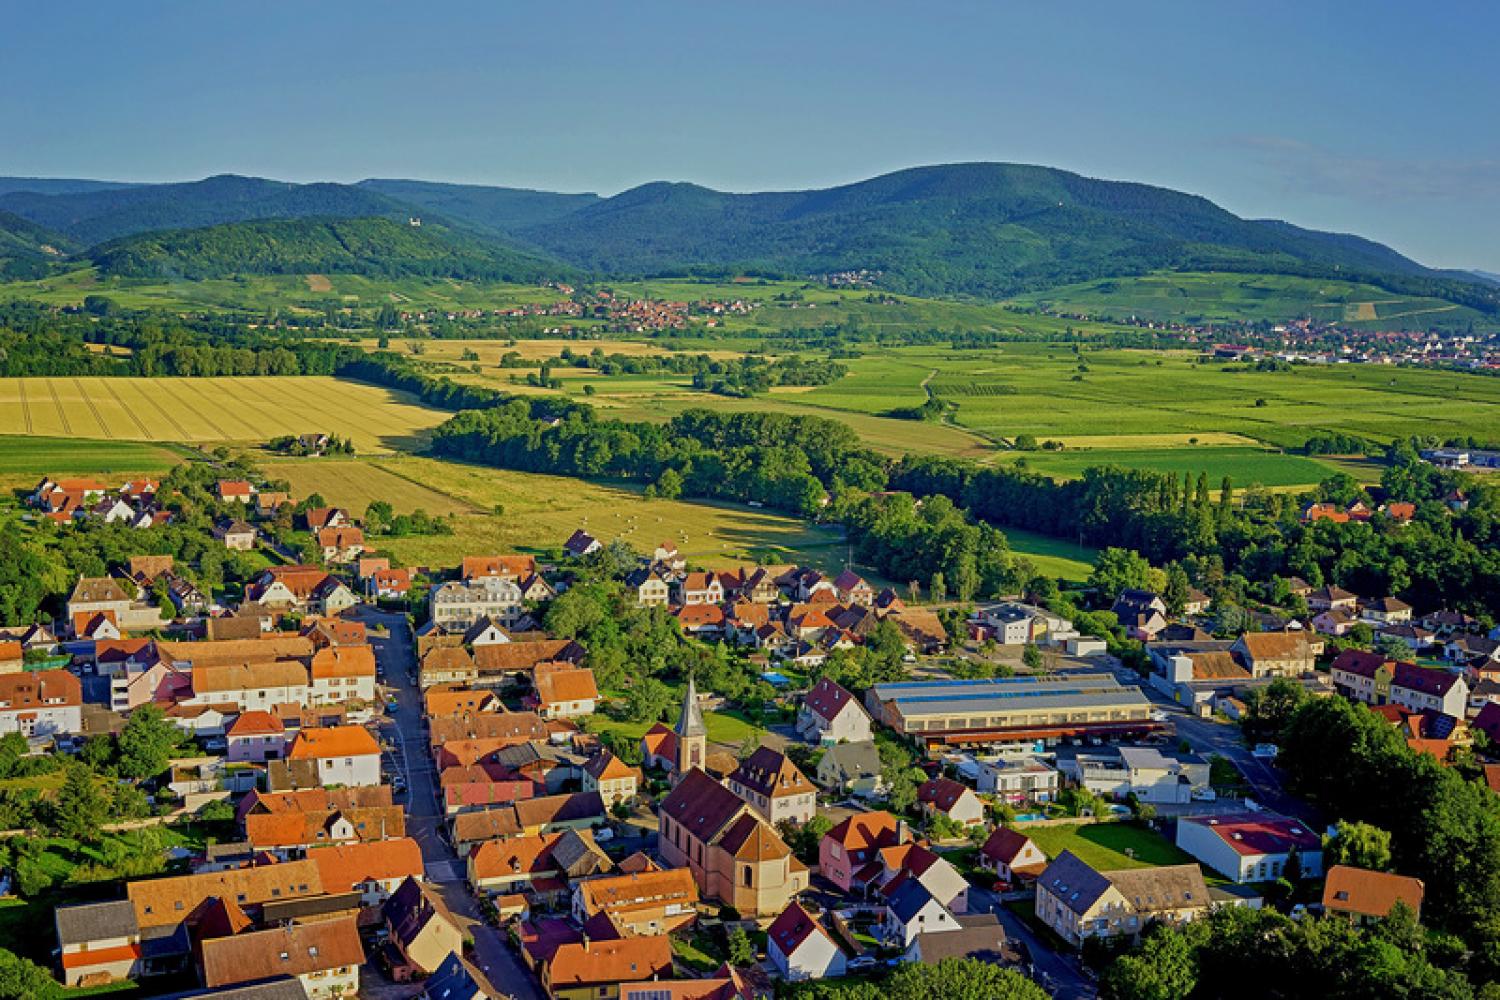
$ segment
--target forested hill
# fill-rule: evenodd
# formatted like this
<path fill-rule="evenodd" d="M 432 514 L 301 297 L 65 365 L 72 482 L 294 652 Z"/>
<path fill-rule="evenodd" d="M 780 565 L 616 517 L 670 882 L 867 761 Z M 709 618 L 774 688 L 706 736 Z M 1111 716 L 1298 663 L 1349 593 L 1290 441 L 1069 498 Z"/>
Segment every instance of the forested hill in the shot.
<path fill-rule="evenodd" d="M 405 219 L 412 209 L 378 193 L 343 184 L 297 184 L 231 175 L 221 175 L 190 183 L 144 185 L 48 194 L 19 190 L 0 196 L 0 210 L 6 210 L 75 239 L 84 246 L 142 232 L 197 227 L 257 219 L 314 217 L 384 217 Z"/>
<path fill-rule="evenodd" d="M 63 237 L 14 214 L 0 211 L 0 281 L 40 277 L 44 275 L 50 262 L 59 258 L 71 248 L 69 241 Z"/>
<path fill-rule="evenodd" d="M 610 197 L 407 180 L 368 180 L 355 184 L 295 184 L 226 174 L 190 183 L 109 186 L 107 182 L 0 180 L 0 211 L 8 211 L 86 247 L 138 234 L 270 219 L 384 218 L 404 223 L 412 216 L 468 236 L 453 269 L 468 274 L 476 260 L 490 254 L 517 264 L 517 246 L 602 277 L 750 273 L 791 277 L 868 270 L 878 286 L 919 295 L 997 298 L 1064 285 L 1164 270 L 1243 272 L 1363 281 L 1400 294 L 1436 297 L 1500 315 L 1500 287 L 1471 274 L 1431 270 L 1385 246 L 1356 236 L 1307 230 L 1285 222 L 1243 219 L 1198 196 L 1137 183 L 1098 180 L 1047 167 L 992 163 L 968 163 L 915 168 L 829 189 L 733 195 L 686 183 L 655 182 Z M 262 269 L 283 256 L 263 253 L 236 266 L 227 256 L 216 258 L 215 270 Z M 357 251 L 363 269 L 404 270 L 427 253 L 385 262 Z M 29 182 L 42 190 L 16 190 Z"/>
<path fill-rule="evenodd" d="M 597 194 L 563 194 L 523 189 L 391 179 L 368 179 L 358 183 L 356 187 L 373 191 L 487 232 L 510 235 L 528 227 L 550 223 L 601 200 Z"/>
<path fill-rule="evenodd" d="M 354 273 L 377 276 L 451 277 L 472 280 L 501 280 L 530 283 L 569 272 L 565 265 L 487 243 L 435 224 L 414 225 L 384 218 L 312 218 L 250 221 L 203 228 L 136 235 L 102 244 L 88 253 L 101 272 L 125 277 L 198 279 L 220 277 L 236 273 L 263 274 Z"/>
<path fill-rule="evenodd" d="M 1048 167 L 977 163 L 915 168 L 832 189 L 754 194 L 728 194 L 689 184 L 655 183 L 632 189 L 552 222 L 523 230 L 522 237 L 582 267 L 608 272 L 640 273 L 745 268 L 800 274 L 862 269 L 881 271 L 883 286 L 917 294 L 971 294 L 994 297 L 1081 280 L 1170 268 L 1326 275 L 1389 275 L 1441 286 L 1446 292 L 1463 283 L 1421 266 L 1383 246 L 1354 237 L 1308 231 L 1286 224 L 1241 219 L 1201 197 L 1141 184 L 1096 180 Z"/>

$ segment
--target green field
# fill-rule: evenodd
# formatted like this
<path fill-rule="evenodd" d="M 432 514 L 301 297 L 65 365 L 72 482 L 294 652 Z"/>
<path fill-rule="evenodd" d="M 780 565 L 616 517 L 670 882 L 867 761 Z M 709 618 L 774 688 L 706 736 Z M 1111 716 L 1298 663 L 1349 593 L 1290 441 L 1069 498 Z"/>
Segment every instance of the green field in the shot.
<path fill-rule="evenodd" d="M 1225 273 L 1163 273 L 1131 278 L 1104 279 L 1018 296 L 1017 304 L 1046 305 L 1060 311 L 1123 319 L 1131 317 L 1159 322 L 1209 323 L 1213 322 L 1282 321 L 1304 317 L 1368 330 L 1427 329 L 1434 324 L 1460 328 L 1472 322 L 1481 329 L 1494 329 L 1496 319 L 1440 299 L 1397 294 L 1373 285 L 1279 275 L 1256 275 Z"/>
<path fill-rule="evenodd" d="M 1097 553 L 1095 549 L 1021 529 L 1007 528 L 1005 533 L 1012 550 L 1030 560 L 1041 575 L 1073 581 L 1083 581 L 1090 575 Z"/>
<path fill-rule="evenodd" d="M 141 442 L 16 436 L 0 436 L 0 479 L 24 481 L 29 484 L 43 475 L 68 476 L 152 474 L 166 471 L 181 460 L 179 455 L 165 448 Z"/>
<path fill-rule="evenodd" d="M 726 503 L 688 502 L 644 498 L 639 487 L 496 469 L 416 456 L 372 459 L 306 459 L 265 463 L 268 473 L 288 480 L 296 497 L 318 492 L 329 502 L 361 513 L 372 499 L 388 499 L 400 513 L 420 507 L 434 514 L 454 515 L 454 535 L 372 539 L 370 544 L 410 565 L 456 566 L 464 555 L 502 551 L 544 552 L 559 547 L 574 530 L 584 528 L 604 540 L 620 539 L 645 552 L 664 540 L 672 541 L 689 560 L 707 566 L 742 565 L 762 558 L 770 562 L 796 561 L 826 569 L 841 569 L 847 552 L 838 532 L 774 513 Z M 493 514 L 499 504 L 505 513 Z"/>
<path fill-rule="evenodd" d="M 1177 448 L 1145 449 L 1093 449 L 1050 452 L 1007 453 L 1000 461 L 1010 464 L 1023 462 L 1031 469 L 1058 478 L 1077 478 L 1087 468 L 1108 464 L 1187 476 L 1194 480 L 1200 472 L 1206 474 L 1212 487 L 1217 490 L 1223 477 L 1229 476 L 1238 487 L 1250 486 L 1283 487 L 1316 483 L 1336 470 L 1320 460 L 1249 447 L 1212 447 L 1184 446 Z"/>
<path fill-rule="evenodd" d="M 1055 858 L 1064 850 L 1069 850 L 1083 861 L 1098 870 L 1114 870 L 1176 864 L 1195 863 L 1192 857 L 1152 831 L 1126 823 L 1115 822 L 1026 827 L 1024 831 L 1049 858 Z"/>

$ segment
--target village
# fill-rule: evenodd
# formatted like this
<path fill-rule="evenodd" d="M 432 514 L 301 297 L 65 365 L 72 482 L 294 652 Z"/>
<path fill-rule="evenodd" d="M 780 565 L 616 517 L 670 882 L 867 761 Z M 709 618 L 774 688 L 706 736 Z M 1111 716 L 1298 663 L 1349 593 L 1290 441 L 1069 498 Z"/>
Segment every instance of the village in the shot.
<path fill-rule="evenodd" d="M 1024 594 L 971 606 L 919 602 L 846 567 L 836 574 L 801 565 L 693 566 L 670 540 L 645 553 L 581 529 L 545 553 L 473 554 L 452 567 L 395 567 L 352 512 L 295 498 L 251 476 L 211 481 L 212 546 L 270 562 L 214 595 L 171 557 L 143 550 L 76 582 L 62 617 L 0 628 L 0 732 L 31 756 L 92 756 L 92 747 L 155 726 L 171 734 L 171 755 L 136 783 L 154 806 L 137 824 L 215 821 L 226 833 L 148 877 L 124 878 L 110 898 L 58 903 L 53 974 L 69 988 L 136 980 L 254 1000 L 343 997 L 752 1000 L 810 981 L 881 976 L 894 967 L 962 958 L 1022 971 L 1054 996 L 1095 996 L 1094 952 L 1229 907 L 1279 907 L 1302 919 L 1382 920 L 1398 905 L 1420 916 L 1425 886 L 1409 874 L 1348 864 L 1342 829 L 1282 787 L 1274 745 L 1254 739 L 1256 721 L 1274 697 L 1343 698 L 1372 706 L 1410 747 L 1448 764 L 1500 744 L 1500 631 L 1460 613 L 1422 614 L 1395 598 L 1285 580 L 1285 605 L 1226 631 L 1208 594 L 1121 589 L 1108 614 L 1147 654 L 1139 669 L 1112 655 L 1112 639 Z M 95 520 L 150 530 L 178 516 L 172 491 L 153 479 L 120 483 L 47 477 L 29 495 L 33 515 L 64 526 Z M 670 687 L 642 663 L 610 663 L 603 624 L 567 628 L 553 609 L 615 607 L 668 630 L 702 669 L 683 669 Z M 1404 510 L 1327 506 L 1304 518 L 1401 517 Z M 1500 792 L 1500 764 L 1482 764 L 1484 779 Z M 1336 647 L 1354 632 L 1372 649 Z"/>

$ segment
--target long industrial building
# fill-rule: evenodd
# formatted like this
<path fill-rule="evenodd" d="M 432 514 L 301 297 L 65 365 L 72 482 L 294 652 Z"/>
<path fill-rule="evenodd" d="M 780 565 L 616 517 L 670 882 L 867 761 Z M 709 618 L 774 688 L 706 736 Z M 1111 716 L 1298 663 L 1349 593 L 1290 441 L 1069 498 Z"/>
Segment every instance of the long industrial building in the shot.
<path fill-rule="evenodd" d="M 866 705 L 872 716 L 900 733 L 920 741 L 930 748 L 1086 737 L 1113 739 L 1140 737 L 1165 727 L 1152 719 L 1151 704 L 1139 687 L 1120 684 L 1112 674 L 1093 673 L 1050 676 L 1027 676 L 986 680 L 956 680 L 878 684 L 867 692 Z"/>

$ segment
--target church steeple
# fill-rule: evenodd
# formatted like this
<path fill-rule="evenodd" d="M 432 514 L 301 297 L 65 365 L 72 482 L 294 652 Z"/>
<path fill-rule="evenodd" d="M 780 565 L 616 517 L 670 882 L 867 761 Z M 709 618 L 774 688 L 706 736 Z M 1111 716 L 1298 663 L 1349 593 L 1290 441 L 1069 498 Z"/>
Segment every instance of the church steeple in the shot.
<path fill-rule="evenodd" d="M 689 676 L 682 711 L 674 730 L 677 737 L 677 756 L 674 778 L 679 778 L 695 767 L 703 768 L 706 760 L 706 744 L 707 730 L 698 701 L 694 679 Z"/>

